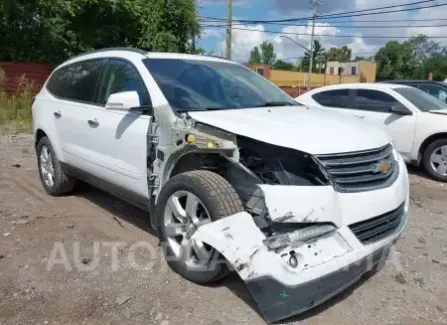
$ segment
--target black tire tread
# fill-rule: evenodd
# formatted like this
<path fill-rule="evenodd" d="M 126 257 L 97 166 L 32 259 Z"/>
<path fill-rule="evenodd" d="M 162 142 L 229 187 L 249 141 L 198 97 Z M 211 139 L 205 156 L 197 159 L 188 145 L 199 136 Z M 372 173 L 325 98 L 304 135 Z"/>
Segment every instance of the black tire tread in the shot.
<path fill-rule="evenodd" d="M 224 217 L 244 211 L 242 203 L 237 193 L 230 183 L 221 176 L 213 172 L 201 170 L 197 170 L 195 171 L 187 172 L 177 175 L 190 181 L 197 181 L 201 186 L 207 190 L 211 198 L 216 202 L 220 217 Z"/>

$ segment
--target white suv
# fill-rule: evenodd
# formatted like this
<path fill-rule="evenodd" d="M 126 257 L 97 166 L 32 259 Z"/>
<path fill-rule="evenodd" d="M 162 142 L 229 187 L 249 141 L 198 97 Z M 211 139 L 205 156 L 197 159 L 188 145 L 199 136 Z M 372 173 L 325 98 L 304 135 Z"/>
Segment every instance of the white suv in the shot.
<path fill-rule="evenodd" d="M 244 66 L 222 59 L 203 56 L 145 52 L 133 49 L 105 49 L 77 56 L 56 68 L 34 102 L 33 115 L 38 166 L 44 188 L 50 195 L 60 195 L 73 190 L 77 178 L 92 183 L 148 211 L 152 227 L 157 230 L 170 266 L 185 278 L 198 283 L 207 283 L 223 278 L 231 268 L 236 270 L 246 284 L 268 322 L 276 321 L 311 308 L 344 289 L 380 262 L 400 235 L 407 221 L 409 201 L 409 182 L 405 164 L 394 148 L 388 135 L 381 129 L 355 118 L 300 106 L 277 87 Z M 287 300 L 278 298 L 286 291 Z"/>

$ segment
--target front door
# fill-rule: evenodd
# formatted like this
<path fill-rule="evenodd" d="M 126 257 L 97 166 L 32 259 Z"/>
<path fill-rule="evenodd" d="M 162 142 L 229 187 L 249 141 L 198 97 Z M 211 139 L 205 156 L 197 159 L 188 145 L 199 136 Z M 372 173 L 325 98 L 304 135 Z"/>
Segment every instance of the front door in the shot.
<path fill-rule="evenodd" d="M 105 67 L 98 90 L 97 101 L 101 108 L 90 113 L 88 117 L 90 123 L 89 128 L 91 152 L 95 154 L 92 158 L 97 166 L 95 175 L 121 188 L 145 198 L 149 198 L 147 176 L 147 136 L 152 120 L 152 116 L 138 112 L 124 111 L 105 109 L 105 105 L 109 96 L 115 93 L 127 91 L 137 91 L 140 97 L 140 105 L 150 105 L 149 94 L 141 77 L 136 68 L 128 61 L 117 59 L 110 59 Z"/>

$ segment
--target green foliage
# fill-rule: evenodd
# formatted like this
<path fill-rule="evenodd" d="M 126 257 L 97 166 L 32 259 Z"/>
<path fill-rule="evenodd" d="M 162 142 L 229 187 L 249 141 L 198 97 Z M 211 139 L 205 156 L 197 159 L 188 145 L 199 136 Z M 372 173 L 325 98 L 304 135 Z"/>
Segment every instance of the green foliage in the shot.
<path fill-rule="evenodd" d="M 413 72 L 413 67 L 411 63 L 413 58 L 413 49 L 409 42 L 400 43 L 397 41 L 389 41 L 385 46 L 379 50 L 375 57 L 377 64 L 377 76 L 379 80 L 392 79 L 402 79 L 409 78 Z"/>
<path fill-rule="evenodd" d="M 251 50 L 250 54 L 250 58 L 249 63 L 252 64 L 261 64 L 261 55 L 258 47 L 256 46 Z"/>
<path fill-rule="evenodd" d="M 351 60 L 352 52 L 352 51 L 349 47 L 345 46 L 344 46 L 340 48 L 330 48 L 326 53 L 326 59 L 327 61 L 331 61 L 346 62 Z"/>
<path fill-rule="evenodd" d="M 190 52 L 194 49 L 190 40 L 200 35 L 201 30 L 198 22 L 196 0 L 190 0 L 39 0 L 6 0 L 0 6 L 0 30 L 9 32 L 0 34 L 0 61 L 40 62 L 55 65 L 73 55 L 90 50 L 100 48 L 122 46 L 139 47 L 154 51 L 167 51 Z"/>
<path fill-rule="evenodd" d="M 273 69 L 284 70 L 289 70 L 291 71 L 295 69 L 296 68 L 295 65 L 289 62 L 284 61 L 280 59 L 274 63 L 272 67 Z"/>
<path fill-rule="evenodd" d="M 316 63 L 319 62 L 323 62 L 326 60 L 325 55 L 325 49 L 323 48 L 321 43 L 317 40 L 315 40 L 314 43 L 312 55 L 313 57 L 313 67 L 312 72 L 316 72 L 318 71 Z M 303 59 L 302 64 L 302 69 L 303 71 L 307 71 L 309 70 L 310 62 L 310 53 L 306 52 Z"/>
<path fill-rule="evenodd" d="M 424 35 L 420 35 L 402 43 L 395 41 L 391 41 L 379 50 L 375 57 L 377 64 L 377 77 L 379 80 L 392 79 L 427 79 L 430 72 L 433 72 L 435 80 L 444 80 L 447 76 L 447 49 Z"/>
<path fill-rule="evenodd" d="M 357 55 L 354 59 L 354 61 L 373 61 L 374 59 L 374 57 L 358 56 Z"/>
<path fill-rule="evenodd" d="M 276 55 L 273 44 L 269 42 L 264 41 L 260 46 L 261 50 L 261 59 L 262 63 L 268 65 L 272 66 L 274 63 L 276 59 Z"/>
<path fill-rule="evenodd" d="M 275 62 L 276 58 L 276 54 L 272 43 L 266 42 L 264 40 L 264 42 L 260 44 L 260 47 L 256 46 L 250 51 L 250 56 L 249 63 L 252 64 L 264 64 L 272 66 Z"/>
<path fill-rule="evenodd" d="M 4 72 L 0 68 L 0 124 L 3 130 L 5 125 L 14 132 L 26 132 L 31 131 L 32 123 L 32 111 L 31 109 L 32 103 L 36 89 L 35 88 L 34 83 L 28 81 L 25 75 L 21 76 L 17 81 L 18 86 L 15 94 L 10 96 L 4 91 L 3 87 L 6 80 Z"/>

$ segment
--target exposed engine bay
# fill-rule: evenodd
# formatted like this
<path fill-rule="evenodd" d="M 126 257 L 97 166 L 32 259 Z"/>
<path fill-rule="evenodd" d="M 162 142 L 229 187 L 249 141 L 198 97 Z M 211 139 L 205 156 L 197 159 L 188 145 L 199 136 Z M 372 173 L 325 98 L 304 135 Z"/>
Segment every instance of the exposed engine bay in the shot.
<path fill-rule="evenodd" d="M 239 147 L 240 163 L 259 177 L 265 184 L 272 185 L 293 185 L 297 186 L 328 185 L 328 180 L 314 160 L 311 155 L 294 150 L 265 143 L 244 137 L 238 136 L 237 143 Z"/>

